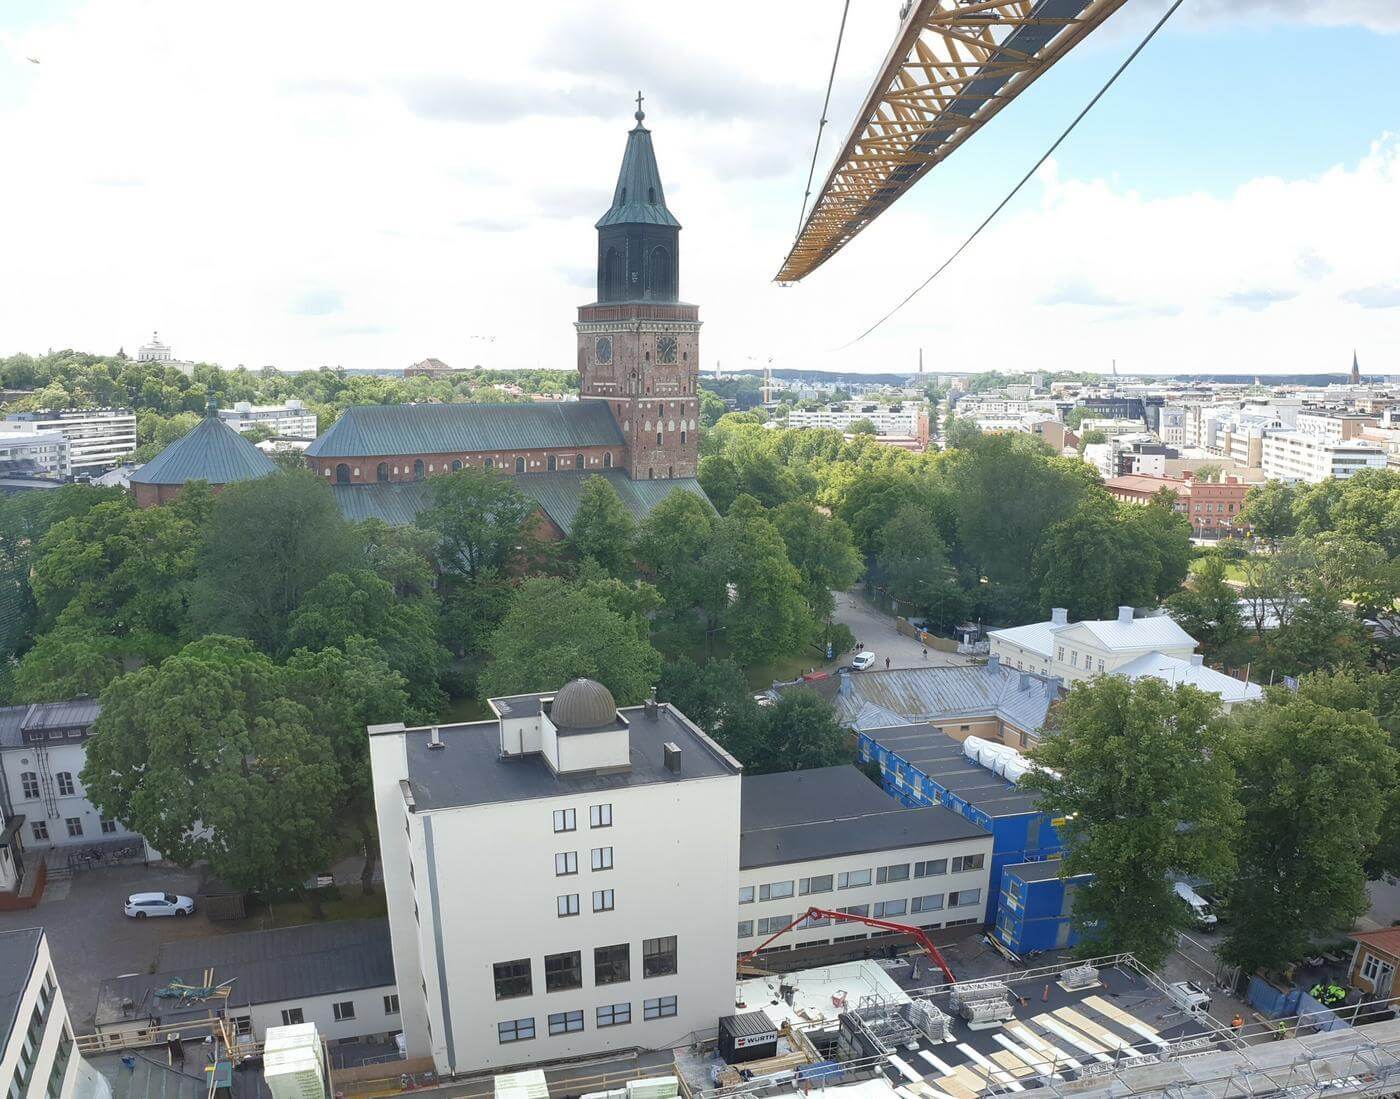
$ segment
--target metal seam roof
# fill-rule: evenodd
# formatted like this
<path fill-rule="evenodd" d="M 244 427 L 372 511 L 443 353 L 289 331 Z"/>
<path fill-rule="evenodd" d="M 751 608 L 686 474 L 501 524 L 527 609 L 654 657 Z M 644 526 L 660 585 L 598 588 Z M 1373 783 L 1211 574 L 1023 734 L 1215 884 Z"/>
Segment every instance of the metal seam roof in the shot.
<path fill-rule="evenodd" d="M 195 480 L 221 485 L 260 478 L 278 472 L 277 464 L 236 431 L 215 416 L 208 416 L 184 436 L 164 449 L 154 458 L 130 475 L 131 483 L 163 485 L 180 485 Z"/>
<path fill-rule="evenodd" d="M 649 130 L 639 120 L 637 126 L 630 131 L 611 207 L 595 224 L 596 229 L 617 224 L 651 224 L 681 228 L 680 224 L 667 207 Z M 644 195 L 648 198 L 654 200 L 642 201 Z"/>

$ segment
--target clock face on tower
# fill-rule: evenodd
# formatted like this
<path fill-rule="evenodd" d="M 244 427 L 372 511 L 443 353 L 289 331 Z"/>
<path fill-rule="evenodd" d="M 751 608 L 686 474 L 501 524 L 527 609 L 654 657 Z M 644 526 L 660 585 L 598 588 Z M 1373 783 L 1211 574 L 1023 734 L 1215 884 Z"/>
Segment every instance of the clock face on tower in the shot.
<path fill-rule="evenodd" d="M 612 361 L 613 349 L 611 337 L 607 336 L 601 336 L 596 340 L 595 347 L 595 358 L 598 363 L 603 364 L 608 364 Z"/>
<path fill-rule="evenodd" d="M 664 335 L 657 338 L 656 344 L 657 358 L 660 363 L 669 364 L 676 362 L 677 342 L 674 336 Z"/>

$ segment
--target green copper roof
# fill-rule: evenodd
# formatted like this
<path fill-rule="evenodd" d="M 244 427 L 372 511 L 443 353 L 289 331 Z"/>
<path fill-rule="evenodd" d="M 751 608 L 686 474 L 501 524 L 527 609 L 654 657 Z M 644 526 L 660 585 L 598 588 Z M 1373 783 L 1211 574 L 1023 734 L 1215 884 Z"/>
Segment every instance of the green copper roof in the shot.
<path fill-rule="evenodd" d="M 662 184 L 651 140 L 651 133 L 642 124 L 643 114 L 639 109 L 637 125 L 630 131 L 611 207 L 594 226 L 598 229 L 617 224 L 651 224 L 681 228 L 680 224 L 666 206 Z"/>
<path fill-rule="evenodd" d="M 688 491 L 709 503 L 697 479 L 681 479 L 632 481 L 623 470 L 610 470 L 595 474 L 555 473 L 510 475 L 510 484 L 537 501 L 541 509 L 567 536 L 570 532 L 581 501 L 584 482 L 588 476 L 602 476 L 612 484 L 623 504 L 638 522 L 644 520 L 659 502 L 675 491 Z M 395 527 L 411 524 L 419 512 L 429 506 L 429 479 L 425 481 L 332 485 L 332 490 L 343 515 L 352 522 L 377 517 Z"/>
<path fill-rule="evenodd" d="M 355 458 L 544 449 L 571 449 L 590 446 L 623 446 L 623 437 L 605 402 L 584 400 L 506 404 L 473 404 L 369 405 L 348 407 L 337 422 L 306 449 L 309 456 L 327 458 Z"/>
<path fill-rule="evenodd" d="M 215 415 L 205 417 L 195 428 L 160 452 L 157 456 L 134 472 L 129 479 L 134 483 L 161 485 L 176 485 L 200 479 L 216 486 L 264 477 L 279 471 L 276 463 Z"/>

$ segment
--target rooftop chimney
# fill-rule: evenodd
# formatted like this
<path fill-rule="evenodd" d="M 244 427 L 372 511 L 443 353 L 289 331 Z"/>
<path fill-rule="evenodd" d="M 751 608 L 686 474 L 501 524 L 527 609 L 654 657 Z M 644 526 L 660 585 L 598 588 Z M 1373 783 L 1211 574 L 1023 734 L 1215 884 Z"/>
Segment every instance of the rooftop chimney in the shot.
<path fill-rule="evenodd" d="M 647 717 L 651 719 L 655 719 L 658 712 L 657 692 L 655 687 L 652 687 L 644 704 L 644 710 Z"/>
<path fill-rule="evenodd" d="M 1189 659 L 1192 666 L 1198 667 L 1203 666 L 1204 657 L 1203 654 L 1192 654 Z"/>
<path fill-rule="evenodd" d="M 1032 678 L 1030 673 L 1023 672 L 1019 674 L 1018 690 L 1022 691 L 1027 690 L 1030 686 Z"/>
<path fill-rule="evenodd" d="M 1117 621 L 1121 624 L 1131 624 L 1134 617 L 1134 608 L 1131 606 L 1119 606 Z"/>
<path fill-rule="evenodd" d="M 1067 608 L 1059 607 L 1054 607 L 1051 612 L 1051 624 L 1058 626 L 1067 625 Z"/>
<path fill-rule="evenodd" d="M 667 742 L 663 745 L 664 763 L 667 770 L 674 774 L 679 775 L 682 769 L 682 750 L 675 742 Z"/>
<path fill-rule="evenodd" d="M 1000 666 L 1000 658 L 999 654 L 994 653 L 988 656 L 987 665 L 987 670 L 994 672 L 998 671 Z"/>
<path fill-rule="evenodd" d="M 445 744 L 441 740 L 439 726 L 434 725 L 431 729 L 428 748 L 438 750 L 445 748 Z"/>

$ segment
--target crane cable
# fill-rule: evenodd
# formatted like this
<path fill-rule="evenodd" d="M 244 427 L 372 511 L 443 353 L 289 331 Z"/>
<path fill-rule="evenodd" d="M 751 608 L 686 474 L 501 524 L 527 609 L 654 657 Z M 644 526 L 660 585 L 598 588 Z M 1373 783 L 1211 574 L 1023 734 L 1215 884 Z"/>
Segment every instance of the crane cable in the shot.
<path fill-rule="evenodd" d="M 863 332 L 837 350 L 844 350 L 860 342 L 885 323 L 921 292 L 962 254 L 1049 158 L 1104 95 L 1182 4 L 1184 0 L 1175 0 L 1168 9 L 1100 89 L 1021 179 L 976 228 L 940 266 L 893 308 Z"/>
<path fill-rule="evenodd" d="M 800 238 L 805 219 L 808 198 L 809 199 L 821 142 L 828 121 L 827 114 L 834 84 L 834 79 L 842 43 L 851 0 L 845 0 L 827 86 L 813 153 L 798 223 L 797 238 Z"/>

